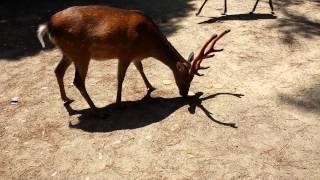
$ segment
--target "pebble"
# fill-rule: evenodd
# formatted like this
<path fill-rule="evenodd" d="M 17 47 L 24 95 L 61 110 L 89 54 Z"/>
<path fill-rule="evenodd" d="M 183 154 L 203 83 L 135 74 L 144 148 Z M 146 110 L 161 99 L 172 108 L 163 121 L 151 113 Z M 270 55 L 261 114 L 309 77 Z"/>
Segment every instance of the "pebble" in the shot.
<path fill-rule="evenodd" d="M 179 128 L 179 125 L 178 124 L 174 124 L 172 128 L 171 127 L 171 131 L 174 131 Z"/>
<path fill-rule="evenodd" d="M 10 102 L 13 106 L 14 105 L 18 104 L 19 98 L 20 97 L 14 97 L 12 98 L 11 98 Z"/>
<path fill-rule="evenodd" d="M 55 176 L 57 173 L 58 172 L 53 172 L 55 173 L 51 174 L 51 176 Z"/>
<path fill-rule="evenodd" d="M 151 135 L 147 135 L 146 138 L 148 140 L 152 139 L 152 136 Z"/>
<path fill-rule="evenodd" d="M 170 80 L 164 80 L 161 82 L 165 85 L 169 85 L 172 84 L 172 81 Z"/>
<path fill-rule="evenodd" d="M 220 89 L 224 87 L 224 85 L 219 83 L 216 83 L 212 85 L 212 88 Z"/>
<path fill-rule="evenodd" d="M 75 126 L 79 124 L 81 122 L 77 119 L 72 119 L 70 122 L 72 126 Z"/>
<path fill-rule="evenodd" d="M 243 54 L 240 54 L 239 57 L 242 58 L 247 58 L 247 55 Z"/>

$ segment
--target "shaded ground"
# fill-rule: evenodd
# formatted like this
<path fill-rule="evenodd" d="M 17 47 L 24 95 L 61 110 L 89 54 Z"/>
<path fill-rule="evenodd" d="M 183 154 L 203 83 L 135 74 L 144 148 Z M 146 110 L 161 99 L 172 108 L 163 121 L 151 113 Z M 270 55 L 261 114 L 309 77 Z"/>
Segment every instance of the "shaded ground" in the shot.
<path fill-rule="evenodd" d="M 269 15 L 268 2 L 261 1 L 256 10 L 258 14 L 251 16 L 245 14 L 252 9 L 254 1 L 229 1 L 228 16 L 221 16 L 223 9 L 223 1 L 208 1 L 199 18 L 194 16 L 202 1 L 102 1 L 45 1 L 21 4 L 13 7 L 14 2 L 1 2 L 0 11 L 0 48 L 0 149 L 0 179 L 46 179 L 50 178 L 67 179 L 144 179 L 148 178 L 165 179 L 199 178 L 204 179 L 250 179 L 320 179 L 320 65 L 319 0 L 301 1 L 275 1 L 275 16 Z M 215 57 L 203 63 L 213 67 L 205 71 L 206 76 L 194 79 L 191 89 L 196 95 L 187 99 L 179 97 L 172 75 L 167 67 L 152 59 L 147 59 L 143 62 L 147 76 L 157 89 L 152 95 L 153 99 L 143 99 L 146 92 L 143 82 L 135 68 L 130 66 L 124 84 L 123 96 L 126 106 L 125 110 L 117 110 L 114 105 L 116 90 L 116 60 L 101 62 L 92 61 L 88 72 L 87 89 L 96 105 L 110 115 L 106 118 L 97 118 L 88 111 L 88 106 L 72 83 L 74 68 L 69 68 L 65 81 L 68 95 L 76 100 L 66 110 L 59 98 L 59 92 L 53 70 L 62 54 L 53 47 L 41 52 L 40 45 L 35 38 L 35 28 L 52 13 L 70 5 L 88 4 L 100 3 L 143 10 L 155 19 L 175 47 L 185 56 L 198 47 L 213 33 L 217 33 L 229 28 L 233 30 L 217 46 L 224 47 L 225 51 L 218 53 Z M 19 96 L 18 104 L 10 105 L 10 98 Z M 173 83 L 164 84 L 162 80 L 169 80 Z M 80 122 L 75 127 L 71 124 L 75 122 Z"/>
<path fill-rule="evenodd" d="M 176 1 L 164 0 L 160 1 L 156 0 L 119 0 L 115 1 L 109 0 L 70 0 L 72 1 L 64 0 L 27 0 L 23 1 L 13 0 L 9 1 L 5 0 L 0 2 L 0 32 L 1 36 L 0 43 L 0 47 L 4 50 L 0 55 L 0 59 L 15 60 L 38 53 L 41 49 L 34 33 L 38 27 L 38 25 L 47 21 L 51 15 L 61 10 L 71 6 L 82 5 L 91 5 L 95 4 L 108 5 L 130 9 L 138 9 L 143 11 L 154 19 L 162 28 L 167 35 L 175 32 L 179 28 L 175 22 L 181 18 L 187 16 L 189 11 L 194 9 L 188 0 L 174 0 Z"/>

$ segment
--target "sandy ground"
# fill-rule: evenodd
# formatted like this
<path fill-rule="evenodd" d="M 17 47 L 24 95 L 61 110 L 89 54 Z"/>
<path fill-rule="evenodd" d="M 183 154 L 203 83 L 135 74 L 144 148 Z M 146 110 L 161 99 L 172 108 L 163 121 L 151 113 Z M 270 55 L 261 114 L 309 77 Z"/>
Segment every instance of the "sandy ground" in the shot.
<path fill-rule="evenodd" d="M 116 90 L 116 77 L 117 61 L 113 60 L 101 62 L 91 61 L 86 84 L 88 91 L 96 105 L 109 114 L 109 118 L 96 118 L 90 114 L 87 104 L 72 83 L 74 72 L 73 67 L 68 70 L 65 79 L 67 94 L 75 100 L 70 107 L 78 112 L 70 117 L 60 100 L 58 86 L 53 71 L 61 56 L 60 52 L 53 47 L 40 52 L 40 46 L 34 36 L 34 31 L 41 20 L 34 9 L 24 15 L 1 20 L 2 27 L 0 59 L 0 179 L 210 179 L 320 179 L 320 15 L 320 4 L 318 0 L 275 1 L 275 16 L 271 16 L 267 1 L 261 1 L 256 10 L 258 14 L 251 16 L 246 15 L 254 4 L 253 0 L 229 1 L 228 16 L 221 16 L 223 6 L 222 1 L 209 1 L 198 18 L 195 14 L 202 1 L 162 1 L 158 3 L 120 1 L 116 6 L 142 9 L 152 16 L 183 56 L 187 57 L 190 51 L 197 49 L 213 33 L 218 33 L 228 28 L 233 31 L 216 45 L 226 49 L 204 62 L 212 67 L 205 71 L 205 77 L 195 77 L 190 91 L 203 93 L 200 98 L 184 99 L 179 96 L 172 74 L 166 66 L 151 58 L 143 61 L 146 74 L 157 90 L 153 92 L 151 100 L 142 100 L 146 92 L 145 86 L 134 66 L 130 66 L 124 83 L 123 98 L 127 108 L 123 110 L 114 109 Z M 38 9 L 41 15 L 47 13 L 48 3 Z M 9 100 L 14 97 L 19 97 L 17 105 L 12 105 Z M 11 4 L 1 7 L 13 12 Z M 76 127 L 69 126 L 70 122 L 80 122 Z M 243 94 L 243 98 L 238 98 L 236 94 Z"/>

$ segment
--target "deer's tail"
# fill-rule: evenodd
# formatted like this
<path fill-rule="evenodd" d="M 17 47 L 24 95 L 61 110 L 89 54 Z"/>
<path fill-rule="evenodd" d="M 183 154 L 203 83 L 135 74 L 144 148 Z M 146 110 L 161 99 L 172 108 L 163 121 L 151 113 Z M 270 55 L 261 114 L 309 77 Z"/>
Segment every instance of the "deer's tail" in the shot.
<path fill-rule="evenodd" d="M 48 33 L 48 25 L 46 24 L 43 24 L 39 25 L 37 32 L 37 37 L 41 44 L 42 48 L 45 48 L 45 44 L 44 39 L 43 40 L 44 35 Z"/>

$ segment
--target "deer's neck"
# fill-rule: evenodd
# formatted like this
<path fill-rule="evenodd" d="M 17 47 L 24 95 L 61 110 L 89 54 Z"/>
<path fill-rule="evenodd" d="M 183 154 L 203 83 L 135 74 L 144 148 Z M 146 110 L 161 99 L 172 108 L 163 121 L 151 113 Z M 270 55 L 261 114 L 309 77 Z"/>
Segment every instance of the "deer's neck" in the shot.
<path fill-rule="evenodd" d="M 183 62 L 185 61 L 183 57 L 181 55 L 166 38 L 166 37 L 163 36 L 160 40 L 159 46 L 157 49 L 157 53 L 153 56 L 159 60 L 169 67 L 171 70 L 175 72 L 177 68 L 176 67 L 177 62 Z"/>

